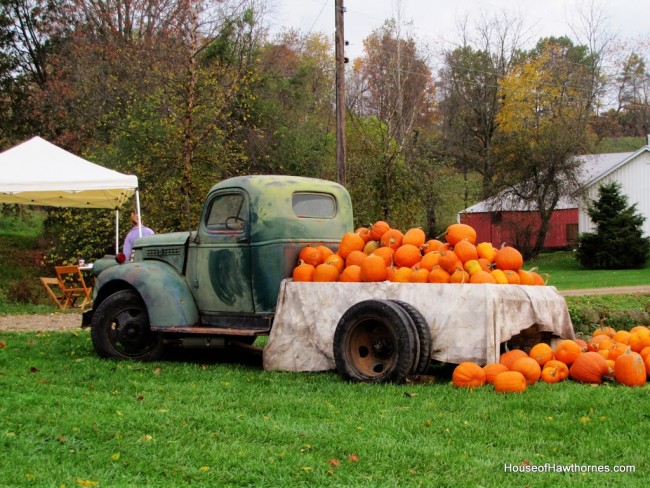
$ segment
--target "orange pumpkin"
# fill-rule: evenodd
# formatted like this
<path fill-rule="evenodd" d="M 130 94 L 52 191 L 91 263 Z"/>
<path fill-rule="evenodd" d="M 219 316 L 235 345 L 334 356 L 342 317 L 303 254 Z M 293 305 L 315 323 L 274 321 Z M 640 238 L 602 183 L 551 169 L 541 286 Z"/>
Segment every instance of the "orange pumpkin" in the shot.
<path fill-rule="evenodd" d="M 520 278 L 520 284 L 523 285 L 533 285 L 533 278 L 532 273 L 526 270 L 521 269 L 517 271 L 517 272 Z"/>
<path fill-rule="evenodd" d="M 322 263 L 316 267 L 313 278 L 313 282 L 337 282 L 340 274 L 336 266 L 331 264 Z"/>
<path fill-rule="evenodd" d="M 372 240 L 380 241 L 384 233 L 390 230 L 390 226 L 386 221 L 378 220 L 373 224 L 369 226 L 370 236 Z"/>
<path fill-rule="evenodd" d="M 368 257 L 363 251 L 359 251 L 355 250 L 350 253 L 347 257 L 345 261 L 345 266 L 358 265 L 360 265 L 362 261 L 366 259 Z"/>
<path fill-rule="evenodd" d="M 617 382 L 627 386 L 643 386 L 646 382 L 647 375 L 646 366 L 642 357 L 637 353 L 628 348 L 625 353 L 621 354 L 615 361 L 614 375 Z"/>
<path fill-rule="evenodd" d="M 397 229 L 393 229 L 391 228 L 383 234 L 380 240 L 380 246 L 385 247 L 389 247 L 393 249 L 393 250 L 397 250 L 402 244 L 403 237 L 403 233 Z"/>
<path fill-rule="evenodd" d="M 391 281 L 402 283 L 406 283 L 410 282 L 411 278 L 412 270 L 408 267 L 402 267 L 397 269 L 394 273 L 393 280 Z"/>
<path fill-rule="evenodd" d="M 646 368 L 646 372 L 647 376 L 650 376 L 650 354 L 645 357 L 644 362 Z"/>
<path fill-rule="evenodd" d="M 449 226 L 446 230 L 445 235 L 445 239 L 450 245 L 455 246 L 459 242 L 464 239 L 468 240 L 471 244 L 475 244 L 476 240 L 476 232 L 474 228 L 466 224 L 457 223 Z"/>
<path fill-rule="evenodd" d="M 530 385 L 535 383 L 539 380 L 541 373 L 541 368 L 538 362 L 534 359 L 530 357 L 526 356 L 527 357 L 521 357 L 515 360 L 512 365 L 511 370 L 514 371 L 518 371 L 524 375 L 527 384 Z"/>
<path fill-rule="evenodd" d="M 614 341 L 623 343 L 627 345 L 629 345 L 629 340 L 631 333 L 628 331 L 624 330 L 620 330 L 616 332 L 612 338 Z"/>
<path fill-rule="evenodd" d="M 628 342 L 633 352 L 640 352 L 644 348 L 650 346 L 650 331 L 646 328 L 638 328 L 638 329 L 630 331 L 629 341 Z"/>
<path fill-rule="evenodd" d="M 568 365 L 571 365 L 582 353 L 580 346 L 574 341 L 569 339 L 565 339 L 558 343 L 554 352 L 556 359 L 563 362 Z"/>
<path fill-rule="evenodd" d="M 610 327 L 605 327 L 601 322 L 601 325 L 592 333 L 592 337 L 596 337 L 598 335 L 605 335 L 611 338 L 615 335 L 616 331 L 614 328 Z"/>
<path fill-rule="evenodd" d="M 320 255 L 320 260 L 321 262 L 325 262 L 326 258 L 331 255 L 335 252 L 327 246 L 323 245 L 319 245 L 315 247 L 318 251 Z"/>
<path fill-rule="evenodd" d="M 450 283 L 450 274 L 445 270 L 439 266 L 435 266 L 429 273 L 428 279 L 430 283 Z"/>
<path fill-rule="evenodd" d="M 595 352 L 589 351 L 578 356 L 570 367 L 569 371 L 571 378 L 578 382 L 591 383 L 598 383 L 602 382 L 602 377 L 607 374 L 609 369 L 606 361 L 602 356 Z"/>
<path fill-rule="evenodd" d="M 424 268 L 412 269 L 409 279 L 410 283 L 428 283 L 429 271 Z"/>
<path fill-rule="evenodd" d="M 558 368 L 550 366 L 545 366 L 542 370 L 540 376 L 541 381 L 548 383 L 557 383 L 562 381 Z"/>
<path fill-rule="evenodd" d="M 405 233 L 402 240 L 402 244 L 409 244 L 413 245 L 419 249 L 422 247 L 426 239 L 426 235 L 424 231 L 420 228 L 411 228 Z"/>
<path fill-rule="evenodd" d="M 461 262 L 464 263 L 470 260 L 477 260 L 478 256 L 476 248 L 473 244 L 466 239 L 463 239 L 455 244 L 453 248 L 453 252 L 457 255 Z"/>
<path fill-rule="evenodd" d="M 369 255 L 373 255 L 381 257 L 384 261 L 386 267 L 393 265 L 393 256 L 395 251 L 389 247 L 379 247 Z"/>
<path fill-rule="evenodd" d="M 554 354 L 552 349 L 550 345 L 542 342 L 534 345 L 529 352 L 529 356 L 538 362 L 539 365 L 543 367 L 546 363 L 554 358 Z"/>
<path fill-rule="evenodd" d="M 439 262 L 440 254 L 439 252 L 429 252 L 423 256 L 420 262 L 420 267 L 428 269 L 430 271 L 436 266 L 438 266 Z"/>
<path fill-rule="evenodd" d="M 503 364 L 499 363 L 491 363 L 484 366 L 483 369 L 485 373 L 485 379 L 486 383 L 493 384 L 495 376 L 500 373 L 508 370 L 507 366 Z"/>
<path fill-rule="evenodd" d="M 385 261 L 382 257 L 375 254 L 370 254 L 360 265 L 360 272 L 362 281 L 367 282 L 376 282 L 385 281 L 387 277 L 387 267 Z"/>
<path fill-rule="evenodd" d="M 463 362 L 454 368 L 452 375 L 452 382 L 456 387 L 473 388 L 483 386 L 485 382 L 485 373 L 482 367 L 473 362 Z"/>
<path fill-rule="evenodd" d="M 424 245 L 423 244 L 422 249 L 423 254 L 427 254 L 431 252 L 448 250 L 449 245 L 437 239 L 433 239 L 426 241 Z"/>
<path fill-rule="evenodd" d="M 489 272 L 481 270 L 471 275 L 469 282 L 475 284 L 496 284 L 496 278 Z"/>
<path fill-rule="evenodd" d="M 404 244 L 397 248 L 393 255 L 393 259 L 394 263 L 398 266 L 402 266 L 411 267 L 420 262 L 422 258 L 419 248 L 414 245 L 410 244 Z"/>
<path fill-rule="evenodd" d="M 302 248 L 299 254 L 299 260 L 303 261 L 304 263 L 313 265 L 314 267 L 317 266 L 323 262 L 319 251 L 316 246 L 309 245 Z"/>
<path fill-rule="evenodd" d="M 569 377 L 569 367 L 564 363 L 556 359 L 552 359 L 545 364 L 544 367 L 551 367 L 557 369 L 558 374 L 561 380 L 563 380 Z"/>
<path fill-rule="evenodd" d="M 516 392 L 522 392 L 526 391 L 527 385 L 526 380 L 523 374 L 517 371 L 505 371 L 496 375 L 493 382 L 495 391 L 503 393 Z"/>
<path fill-rule="evenodd" d="M 340 274 L 342 272 L 345 267 L 345 261 L 339 255 L 335 253 L 325 258 L 324 263 L 326 264 L 330 264 L 336 266 Z"/>
<path fill-rule="evenodd" d="M 547 285 L 545 280 L 541 275 L 534 271 L 529 271 L 530 275 L 532 279 L 532 283 L 531 284 L 535 286 L 543 286 Z"/>
<path fill-rule="evenodd" d="M 516 271 L 510 270 L 503 270 L 504 275 L 505 275 L 508 282 L 508 284 L 517 284 L 517 285 L 521 283 L 521 280 L 518 273 Z"/>
<path fill-rule="evenodd" d="M 294 281 L 299 282 L 309 282 L 313 281 L 313 277 L 315 272 L 315 268 L 312 264 L 308 264 L 301 260 L 299 265 L 294 268 L 292 275 Z"/>
<path fill-rule="evenodd" d="M 499 363 L 503 364 L 509 369 L 511 369 L 514 362 L 521 357 L 525 357 L 529 356 L 522 350 L 518 349 L 512 349 L 500 355 Z"/>
<path fill-rule="evenodd" d="M 463 265 L 457 255 L 452 251 L 443 251 L 440 255 L 438 263 L 441 267 L 451 274 L 453 274 L 456 269 L 463 269 Z"/>
<path fill-rule="evenodd" d="M 339 282 L 361 282 L 361 269 L 359 265 L 352 265 L 346 267 L 341 273 L 339 277 Z"/>
<path fill-rule="evenodd" d="M 450 283 L 457 284 L 461 284 L 468 283 L 470 278 L 469 274 L 465 271 L 459 268 L 458 268 L 452 273 L 451 274 L 450 279 Z"/>
<path fill-rule="evenodd" d="M 364 242 L 368 243 L 371 239 L 371 236 L 370 231 L 368 228 L 364 227 L 360 227 L 355 230 L 354 233 L 360 235 L 364 241 Z"/>
<path fill-rule="evenodd" d="M 493 263 L 495 259 L 497 253 L 497 249 L 493 247 L 492 243 L 488 242 L 480 242 L 476 247 L 479 258 L 486 259 L 489 263 Z"/>
<path fill-rule="evenodd" d="M 512 246 L 505 246 L 499 249 L 498 248 L 495 258 L 495 264 L 498 269 L 518 271 L 523 265 L 523 258 L 520 252 Z"/>
<path fill-rule="evenodd" d="M 339 245 L 337 253 L 345 260 L 353 250 L 362 251 L 365 245 L 365 242 L 361 236 L 352 232 L 347 232 L 349 233 L 345 233 Z"/>

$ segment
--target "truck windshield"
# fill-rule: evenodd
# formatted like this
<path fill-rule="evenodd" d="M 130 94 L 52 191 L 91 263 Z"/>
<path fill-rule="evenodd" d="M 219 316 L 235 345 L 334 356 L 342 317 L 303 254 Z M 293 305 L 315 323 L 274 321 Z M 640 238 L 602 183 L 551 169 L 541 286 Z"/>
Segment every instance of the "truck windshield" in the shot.
<path fill-rule="evenodd" d="M 295 215 L 300 218 L 326 218 L 330 219 L 335 217 L 336 213 L 336 201 L 332 195 L 323 193 L 294 193 L 292 199 L 292 205 Z"/>
<path fill-rule="evenodd" d="M 244 195 L 239 193 L 229 193 L 219 195 L 212 200 L 205 224 L 208 231 L 212 232 L 221 231 L 239 232 L 245 228 L 248 219 L 247 206 L 245 205 L 246 199 Z"/>

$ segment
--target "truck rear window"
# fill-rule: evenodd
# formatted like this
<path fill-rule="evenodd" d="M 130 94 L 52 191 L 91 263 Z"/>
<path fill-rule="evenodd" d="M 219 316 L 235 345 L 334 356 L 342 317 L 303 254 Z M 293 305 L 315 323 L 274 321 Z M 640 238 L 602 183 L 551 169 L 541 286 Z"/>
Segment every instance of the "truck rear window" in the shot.
<path fill-rule="evenodd" d="M 323 193 L 294 193 L 292 197 L 292 205 L 295 215 L 300 218 L 334 218 L 336 214 L 336 200 L 332 195 Z"/>

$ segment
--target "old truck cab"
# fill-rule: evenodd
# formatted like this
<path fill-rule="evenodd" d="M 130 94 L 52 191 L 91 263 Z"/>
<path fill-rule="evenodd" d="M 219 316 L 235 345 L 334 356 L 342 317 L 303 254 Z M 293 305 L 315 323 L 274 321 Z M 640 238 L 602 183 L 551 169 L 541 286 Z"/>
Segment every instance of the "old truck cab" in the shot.
<path fill-rule="evenodd" d="M 330 181 L 301 177 L 260 175 L 231 178 L 214 185 L 207 196 L 196 231 L 154 235 L 138 239 L 134 248 L 134 260 L 118 265 L 108 256 L 95 265 L 96 281 L 93 294 L 93 308 L 84 314 L 82 325 L 90 326 L 94 348 L 100 356 L 149 360 L 160 357 L 166 342 L 207 347 L 226 345 L 231 341 L 253 342 L 257 336 L 268 334 L 271 328 L 281 281 L 291 276 L 301 248 L 310 243 L 337 246 L 343 234 L 353 229 L 351 200 L 348 192 L 340 185 Z"/>

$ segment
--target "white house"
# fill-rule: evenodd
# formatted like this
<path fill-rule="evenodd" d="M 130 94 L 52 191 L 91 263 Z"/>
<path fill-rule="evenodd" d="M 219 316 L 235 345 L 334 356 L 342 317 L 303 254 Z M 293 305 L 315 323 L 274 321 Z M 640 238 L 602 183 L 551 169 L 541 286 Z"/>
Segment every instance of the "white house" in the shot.
<path fill-rule="evenodd" d="M 649 144 L 634 152 L 589 155 L 579 157 L 584 161 L 583 172 L 584 188 L 588 201 L 597 200 L 599 196 L 599 186 L 615 182 L 620 183 L 621 193 L 627 196 L 629 205 L 636 204 L 636 209 L 638 213 L 646 217 L 643 227 L 644 236 L 650 236 L 650 140 Z M 586 205 L 582 203 L 579 207 L 578 224 L 578 233 L 591 232 L 596 229 L 586 211 Z"/>

